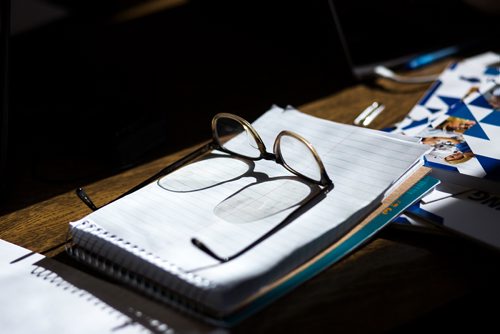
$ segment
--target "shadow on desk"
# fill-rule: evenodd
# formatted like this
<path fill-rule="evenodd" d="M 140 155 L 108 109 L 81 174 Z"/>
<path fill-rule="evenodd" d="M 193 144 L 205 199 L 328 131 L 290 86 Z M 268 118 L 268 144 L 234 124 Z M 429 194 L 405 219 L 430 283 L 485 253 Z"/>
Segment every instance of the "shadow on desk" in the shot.
<path fill-rule="evenodd" d="M 387 228 L 379 238 L 365 245 L 363 249 L 353 254 L 274 303 L 259 313 L 229 330 L 218 329 L 218 332 L 251 333 L 259 332 L 368 332 L 372 333 L 391 332 L 420 332 L 431 329 L 444 330 L 464 329 L 485 330 L 494 326 L 496 308 L 489 308 L 500 296 L 500 288 L 497 283 L 500 277 L 500 255 L 471 242 L 449 236 L 412 233 Z M 90 294 L 95 305 L 105 305 L 130 317 L 130 322 L 124 323 L 124 327 L 137 323 L 155 333 L 165 333 L 165 328 L 178 332 L 212 332 L 216 329 L 157 302 L 149 299 L 78 264 L 62 252 L 54 258 L 41 260 L 37 265 L 60 276 L 77 290 Z"/>
<path fill-rule="evenodd" d="M 115 331 L 129 327 L 140 326 L 152 333 L 172 333 L 197 332 L 201 333 L 213 331 L 214 328 L 192 319 L 168 307 L 140 295 L 129 289 L 111 281 L 96 272 L 87 272 L 77 269 L 78 264 L 69 259 L 66 254 L 61 254 L 55 258 L 63 261 L 56 261 L 52 258 L 44 258 L 33 265 L 40 268 L 33 270 L 40 279 L 50 280 L 61 288 L 67 290 L 68 294 L 76 294 L 104 312 L 118 312 L 126 316 L 127 320 L 122 325 L 110 330 Z M 91 321 L 93 320 L 85 318 L 85 314 L 75 315 L 74 325 L 78 326 L 78 322 Z M 95 328 L 104 332 L 104 328 Z"/>

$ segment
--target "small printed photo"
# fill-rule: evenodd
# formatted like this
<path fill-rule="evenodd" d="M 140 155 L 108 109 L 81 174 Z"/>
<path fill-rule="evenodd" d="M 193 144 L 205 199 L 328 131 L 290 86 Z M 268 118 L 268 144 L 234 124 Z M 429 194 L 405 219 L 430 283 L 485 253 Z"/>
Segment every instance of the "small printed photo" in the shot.
<path fill-rule="evenodd" d="M 457 150 L 457 151 L 451 154 L 446 156 L 444 159 L 445 162 L 452 165 L 463 163 L 471 159 L 474 155 L 470 149 L 471 148 L 467 148 L 469 149 L 463 152 L 458 149 Z"/>
<path fill-rule="evenodd" d="M 462 118 L 454 117 L 448 117 L 445 121 L 436 126 L 436 129 L 441 129 L 445 131 L 450 132 L 458 133 L 462 134 L 476 124 L 476 122 L 475 121 Z"/>
<path fill-rule="evenodd" d="M 425 156 L 430 161 L 443 164 L 456 165 L 470 160 L 474 155 L 468 144 L 464 140 L 461 134 L 451 134 L 441 129 L 436 129 L 428 128 L 419 134 L 422 143 L 433 147 L 432 151 Z"/>
<path fill-rule="evenodd" d="M 500 85 L 497 84 L 492 88 L 484 93 L 484 96 L 489 105 L 496 111 L 500 111 Z"/>
<path fill-rule="evenodd" d="M 428 145 L 432 146 L 437 149 L 446 147 L 453 146 L 462 142 L 461 140 L 456 137 L 448 137 L 432 136 L 430 137 L 423 137 L 421 140 L 422 143 Z"/>

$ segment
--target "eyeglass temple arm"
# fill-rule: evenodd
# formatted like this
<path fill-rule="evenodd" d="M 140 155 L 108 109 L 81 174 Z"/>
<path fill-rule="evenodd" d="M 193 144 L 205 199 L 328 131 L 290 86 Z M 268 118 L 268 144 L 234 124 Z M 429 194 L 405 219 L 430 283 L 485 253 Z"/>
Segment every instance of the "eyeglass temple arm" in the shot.
<path fill-rule="evenodd" d="M 218 255 L 212 250 L 197 238 L 192 238 L 191 241 L 193 245 L 213 258 L 223 263 L 235 259 L 260 243 L 284 227 L 297 218 L 303 213 L 318 203 L 325 198 L 327 193 L 333 189 L 334 185 L 335 184 L 331 183 L 324 188 L 315 195 L 311 197 L 304 203 L 292 212 L 280 223 L 250 244 L 238 252 L 230 256 L 226 257 L 222 257 Z"/>
<path fill-rule="evenodd" d="M 93 211 L 95 211 L 98 209 L 91 199 L 82 187 L 78 187 L 75 191 L 78 198 L 85 204 Z"/>
<path fill-rule="evenodd" d="M 152 176 L 107 203 L 108 204 L 113 202 L 125 196 L 138 190 L 148 184 L 154 181 L 160 177 L 169 173 L 181 167 L 190 161 L 198 157 L 212 149 L 218 147 L 218 144 L 213 141 L 211 141 L 185 156 L 164 168 Z M 92 211 L 96 211 L 100 208 L 95 205 L 89 196 L 82 187 L 78 187 L 75 192 L 79 199 L 89 207 Z"/>

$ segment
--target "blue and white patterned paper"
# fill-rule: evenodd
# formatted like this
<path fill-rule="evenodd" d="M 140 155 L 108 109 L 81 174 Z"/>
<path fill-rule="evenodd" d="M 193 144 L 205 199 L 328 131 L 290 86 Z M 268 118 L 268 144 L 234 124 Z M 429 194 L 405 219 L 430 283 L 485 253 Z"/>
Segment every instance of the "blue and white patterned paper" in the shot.
<path fill-rule="evenodd" d="M 500 80 L 499 83 L 493 82 L 488 83 L 482 86 L 479 92 L 473 94 L 447 112 L 451 116 L 470 120 L 476 123 L 463 133 L 463 138 L 470 148 L 479 164 L 477 172 L 485 178 L 500 181 Z"/>
<path fill-rule="evenodd" d="M 423 143 L 433 146 L 434 150 L 425 156 L 425 162 L 427 166 L 455 172 L 485 179 L 500 181 L 500 55 L 493 53 L 486 53 L 451 65 L 447 68 L 419 102 L 399 125 L 394 132 L 402 133 L 411 136 L 421 138 Z"/>
<path fill-rule="evenodd" d="M 409 113 L 402 122 L 398 124 L 393 132 L 405 134 L 411 136 L 416 136 L 437 119 L 443 116 L 453 106 L 469 94 L 477 90 L 480 86 L 493 80 L 497 80 L 499 76 L 499 69 L 496 63 L 500 62 L 500 55 L 489 52 L 450 65 L 440 76 L 414 108 Z"/>

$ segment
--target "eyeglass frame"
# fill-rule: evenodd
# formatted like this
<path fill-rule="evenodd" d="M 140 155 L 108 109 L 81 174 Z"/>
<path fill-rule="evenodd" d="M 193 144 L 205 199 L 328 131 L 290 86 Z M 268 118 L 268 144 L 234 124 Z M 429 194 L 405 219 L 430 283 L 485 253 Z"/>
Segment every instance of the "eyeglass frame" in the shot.
<path fill-rule="evenodd" d="M 231 256 L 223 257 L 219 256 L 203 243 L 195 238 L 190 239 L 193 245 L 213 258 L 223 263 L 230 261 L 238 257 L 269 237 L 288 224 L 303 212 L 300 211 L 325 197 L 334 187 L 334 183 L 329 177 L 323 163 L 316 150 L 311 143 L 297 133 L 288 130 L 284 130 L 279 133 L 275 139 L 273 146 L 273 153 L 268 152 L 262 139 L 258 133 L 249 122 L 239 116 L 229 113 L 218 113 L 212 119 L 211 125 L 212 131 L 212 140 L 194 151 L 167 166 L 155 174 L 106 204 L 109 204 L 129 194 L 130 194 L 172 172 L 184 166 L 193 160 L 212 150 L 217 150 L 242 158 L 254 161 L 263 160 L 272 160 L 281 165 L 291 173 L 310 182 L 323 187 L 323 189 L 308 199 L 286 217 L 278 224 L 250 244 Z M 232 151 L 224 147 L 220 140 L 217 128 L 217 121 L 222 118 L 232 119 L 243 126 L 244 130 L 251 134 L 255 141 L 260 154 L 258 157 L 252 157 Z M 285 136 L 289 136 L 298 140 L 304 144 L 309 149 L 318 165 L 320 172 L 320 180 L 315 180 L 295 170 L 286 163 L 282 156 L 280 145 L 281 138 Z M 81 186 L 75 190 L 77 195 L 93 212 L 99 209 L 93 202 Z"/>

